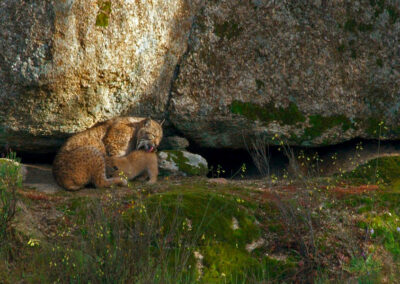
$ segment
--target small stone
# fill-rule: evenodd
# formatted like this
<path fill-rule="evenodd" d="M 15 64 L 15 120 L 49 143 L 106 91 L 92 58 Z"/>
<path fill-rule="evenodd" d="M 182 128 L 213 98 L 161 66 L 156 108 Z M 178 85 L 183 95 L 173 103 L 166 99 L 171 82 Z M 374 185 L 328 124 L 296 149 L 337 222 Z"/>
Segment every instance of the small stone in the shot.
<path fill-rule="evenodd" d="M 227 184 L 228 182 L 228 180 L 224 178 L 212 178 L 208 179 L 208 182 L 218 184 Z"/>
<path fill-rule="evenodd" d="M 253 251 L 255 249 L 260 247 L 264 244 L 265 240 L 261 238 L 257 240 L 252 242 L 252 243 L 246 245 L 246 250 L 249 252 Z"/>
<path fill-rule="evenodd" d="M 234 217 L 232 217 L 232 228 L 234 231 L 239 229 L 239 224 L 238 220 Z"/>
<path fill-rule="evenodd" d="M 159 167 L 161 174 L 180 176 L 203 176 L 207 175 L 208 171 L 208 164 L 206 160 L 200 155 L 181 150 L 167 150 L 158 152 L 158 158 Z"/>

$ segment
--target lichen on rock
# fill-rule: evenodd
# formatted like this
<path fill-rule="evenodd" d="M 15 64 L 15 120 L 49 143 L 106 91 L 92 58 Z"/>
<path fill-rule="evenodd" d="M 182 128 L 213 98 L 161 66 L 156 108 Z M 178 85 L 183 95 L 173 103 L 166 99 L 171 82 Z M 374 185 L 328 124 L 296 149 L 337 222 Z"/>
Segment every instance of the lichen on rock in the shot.
<path fill-rule="evenodd" d="M 163 174 L 172 175 L 195 176 L 203 176 L 207 175 L 208 171 L 208 165 L 206 160 L 202 157 L 200 155 L 181 150 L 166 150 L 158 152 L 159 162 L 159 167 Z"/>
<path fill-rule="evenodd" d="M 135 1 L 109 0 L 43 1 L 7 0 L 0 3 L 0 103 L 0 128 L 4 130 L 0 137 L 0 144 L 8 142 L 13 149 L 28 151 L 35 150 L 53 152 L 59 147 L 67 136 L 90 127 L 97 122 L 121 115 L 151 116 L 155 118 L 163 117 L 167 102 L 169 89 L 176 64 L 186 48 L 192 17 L 196 10 L 198 1 L 177 0 Z"/>
<path fill-rule="evenodd" d="M 244 139 L 237 139 L 241 136 L 265 135 L 271 144 L 275 143 L 270 138 L 276 133 L 293 145 L 316 146 L 336 144 L 358 137 L 388 139 L 398 138 L 400 99 L 399 92 L 400 86 L 399 73 L 396 67 L 400 63 L 396 48 L 393 44 L 400 35 L 399 10 L 391 1 L 352 1 L 348 3 L 331 1 L 292 2 L 278 1 L 209 1 L 200 11 L 195 20 L 189 40 L 188 52 L 181 63 L 178 77 L 174 84 L 171 102 L 171 120 L 178 130 L 199 145 L 217 148 L 244 148 Z M 387 128 L 386 135 L 379 137 L 381 121 Z"/>
<path fill-rule="evenodd" d="M 9 142 L 14 149 L 28 151 L 37 150 L 54 152 L 67 136 L 90 127 L 97 122 L 121 115 L 151 116 L 155 118 L 167 117 L 175 132 L 201 147 L 224 148 L 245 148 L 245 138 L 264 134 L 268 139 L 277 133 L 292 145 L 313 146 L 330 145 L 356 138 L 379 139 L 398 139 L 400 135 L 400 84 L 398 67 L 400 62 L 397 43 L 400 33 L 400 10 L 394 1 L 231 1 L 145 0 L 141 1 L 103 0 L 49 1 L 7 0 L 0 3 L 0 143 Z M 382 137 L 382 121 L 386 128 Z"/>

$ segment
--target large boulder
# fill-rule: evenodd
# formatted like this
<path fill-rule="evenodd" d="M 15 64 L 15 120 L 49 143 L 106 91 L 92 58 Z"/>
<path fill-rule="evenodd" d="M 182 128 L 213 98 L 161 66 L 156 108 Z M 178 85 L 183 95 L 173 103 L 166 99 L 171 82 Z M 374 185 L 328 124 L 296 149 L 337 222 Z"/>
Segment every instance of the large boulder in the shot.
<path fill-rule="evenodd" d="M 68 135 L 87 128 L 100 121 L 123 114 L 158 117 L 163 117 L 168 100 L 171 81 L 178 60 L 186 49 L 188 36 L 197 1 L 179 0 L 144 0 L 140 1 L 126 0 L 68 0 L 62 1 L 40 0 L 2 0 L 0 6 L 0 145 L 7 142 L 14 150 L 37 151 L 54 151 Z"/>
<path fill-rule="evenodd" d="M 309 146 L 339 143 L 356 137 L 371 138 L 381 137 L 391 139 L 400 137 L 400 78 L 400 56 L 398 48 L 400 37 L 400 7 L 396 0 L 330 1 L 323 0 L 303 1 L 278 1 L 256 0 L 249 1 L 129 0 L 2 0 L 0 6 L 0 144 L 7 143 L 14 150 L 54 152 L 69 135 L 92 126 L 96 122 L 120 115 L 150 116 L 157 118 L 168 117 L 166 125 L 174 125 L 171 134 L 183 135 L 198 146 L 220 148 L 243 148 L 245 139 L 261 134 L 271 138 L 278 134 L 291 144 Z"/>
<path fill-rule="evenodd" d="M 398 1 L 327 1 L 323 0 L 305 1 L 272 1 L 262 0 L 242 1 L 238 0 L 224 1 L 209 1 L 199 12 L 195 19 L 189 41 L 188 51 L 180 65 L 180 73 L 174 84 L 171 102 L 171 121 L 179 131 L 192 141 L 202 146 L 215 147 L 244 148 L 244 139 L 258 134 L 270 137 L 270 142 L 274 143 L 273 137 L 278 134 L 291 144 L 310 146 L 339 143 L 356 137 L 369 138 L 400 138 L 400 132 L 400 55 L 399 51 L 400 31 L 400 9 Z"/>

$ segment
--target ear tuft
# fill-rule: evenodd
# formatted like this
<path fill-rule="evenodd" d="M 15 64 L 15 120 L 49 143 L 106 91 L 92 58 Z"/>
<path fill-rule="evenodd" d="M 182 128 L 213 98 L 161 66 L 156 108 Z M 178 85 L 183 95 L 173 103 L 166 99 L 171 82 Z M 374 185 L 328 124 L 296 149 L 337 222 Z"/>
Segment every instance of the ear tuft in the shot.
<path fill-rule="evenodd" d="M 151 125 L 151 118 L 146 118 L 145 123 L 144 122 L 145 127 L 150 127 Z"/>

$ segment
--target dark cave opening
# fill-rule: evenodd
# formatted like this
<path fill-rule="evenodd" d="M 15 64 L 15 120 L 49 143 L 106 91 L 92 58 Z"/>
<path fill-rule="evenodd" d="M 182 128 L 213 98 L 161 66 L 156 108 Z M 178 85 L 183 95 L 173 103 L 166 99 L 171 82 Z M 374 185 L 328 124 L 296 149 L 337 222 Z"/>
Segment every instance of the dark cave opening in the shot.
<path fill-rule="evenodd" d="M 208 177 L 241 178 L 262 178 L 263 176 L 257 168 L 249 151 L 242 149 L 225 149 L 203 148 L 194 146 L 190 146 L 189 151 L 202 155 L 208 162 L 209 170 Z M 363 150 L 372 153 L 381 154 L 393 152 L 398 152 L 400 155 L 400 141 L 386 141 L 359 139 L 354 139 L 343 143 L 333 145 L 314 147 L 286 146 L 296 156 L 302 152 L 307 157 L 312 157 L 317 153 L 320 158 L 327 159 L 335 154 L 355 156 L 357 145 L 363 145 Z M 269 173 L 278 176 L 280 176 L 288 170 L 289 159 L 287 154 L 280 146 L 269 146 L 267 151 L 269 162 Z M 243 171 L 243 164 L 245 164 L 245 170 Z"/>
<path fill-rule="evenodd" d="M 256 179 L 262 177 L 255 164 L 250 153 L 244 149 L 226 149 L 204 148 L 191 143 L 187 151 L 203 156 L 207 160 L 209 169 L 208 177 L 218 177 L 238 179 Z M 371 152 L 376 151 L 395 151 L 400 153 L 400 141 L 383 141 L 359 139 L 355 139 L 339 144 L 320 147 L 305 147 L 291 146 L 292 151 L 296 154 L 302 151 L 310 157 L 316 153 L 322 157 L 328 157 L 335 153 L 351 153 L 361 142 L 364 146 L 364 148 Z M 279 146 L 269 146 L 268 149 L 270 174 L 281 176 L 287 169 L 289 159 Z M 21 151 L 17 151 L 17 156 L 24 164 L 43 164 L 52 165 L 56 152 L 40 153 Z M 4 158 L 6 155 L 6 151 L 2 150 L 0 154 Z"/>

